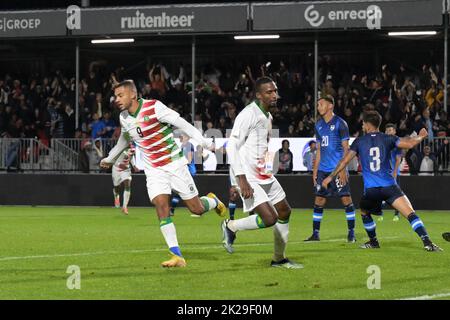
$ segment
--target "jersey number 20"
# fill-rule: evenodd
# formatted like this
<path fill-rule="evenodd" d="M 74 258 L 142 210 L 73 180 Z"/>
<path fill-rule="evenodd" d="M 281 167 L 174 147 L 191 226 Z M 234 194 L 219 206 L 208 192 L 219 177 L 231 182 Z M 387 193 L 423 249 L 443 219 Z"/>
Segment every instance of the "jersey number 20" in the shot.
<path fill-rule="evenodd" d="M 372 147 L 371 149 L 370 147 L 369 153 L 372 158 L 372 159 L 370 162 L 370 168 L 372 172 L 375 172 L 380 170 L 380 166 L 381 162 L 380 157 L 380 151 L 379 147 Z"/>

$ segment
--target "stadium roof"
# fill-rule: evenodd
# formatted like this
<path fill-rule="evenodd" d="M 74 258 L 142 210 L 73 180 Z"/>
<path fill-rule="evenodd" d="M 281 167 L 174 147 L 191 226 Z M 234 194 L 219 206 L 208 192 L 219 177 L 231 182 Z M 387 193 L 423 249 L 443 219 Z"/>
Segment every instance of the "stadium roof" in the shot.
<path fill-rule="evenodd" d="M 111 0 L 88 0 L 89 4 L 89 7 L 109 7 L 128 6 L 141 5 L 145 6 L 152 5 L 177 4 L 206 3 L 246 3 L 251 1 L 235 0 L 218 1 L 204 0 L 196 0 L 192 1 L 180 0 L 129 0 L 125 1 Z M 27 0 L 23 1 L 0 1 L 0 10 L 21 10 L 44 9 L 48 9 L 63 8 L 72 5 L 82 6 L 82 0 Z M 349 0 L 318 0 L 320 1 L 308 0 L 300 0 L 296 1 L 285 1 L 288 2 L 349 2 Z M 370 2 L 367 0 L 350 0 L 353 2 Z M 389 2 L 400 1 L 405 1 L 403 0 L 376 0 L 379 1 L 385 1 Z M 257 1 L 260 2 L 277 2 L 275 1 Z"/>

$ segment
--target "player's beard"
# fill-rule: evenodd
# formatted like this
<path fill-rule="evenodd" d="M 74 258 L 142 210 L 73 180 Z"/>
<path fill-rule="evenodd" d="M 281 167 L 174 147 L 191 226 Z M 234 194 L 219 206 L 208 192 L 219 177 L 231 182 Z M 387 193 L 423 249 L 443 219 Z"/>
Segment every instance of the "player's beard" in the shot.
<path fill-rule="evenodd" d="M 268 103 L 269 107 L 276 107 L 277 105 L 277 100 L 273 100 L 275 101 L 271 101 Z"/>

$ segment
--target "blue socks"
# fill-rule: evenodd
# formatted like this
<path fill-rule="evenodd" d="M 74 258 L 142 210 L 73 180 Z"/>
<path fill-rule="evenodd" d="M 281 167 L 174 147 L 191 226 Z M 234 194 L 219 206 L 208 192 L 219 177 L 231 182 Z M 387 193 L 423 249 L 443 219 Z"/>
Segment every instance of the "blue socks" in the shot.
<path fill-rule="evenodd" d="M 414 213 L 416 212 L 412 212 L 408 217 L 408 220 L 412 228 L 419 236 L 423 241 L 430 239 L 423 223 L 419 217 Z"/>
<path fill-rule="evenodd" d="M 236 203 L 230 201 L 228 205 L 229 210 L 229 214 L 230 220 L 234 220 L 235 211 L 237 206 Z"/>
<path fill-rule="evenodd" d="M 320 231 L 320 226 L 323 216 L 323 207 L 322 207 L 315 205 L 314 204 L 313 217 L 313 234 L 318 235 Z"/>
<path fill-rule="evenodd" d="M 353 231 L 355 227 L 355 218 L 356 216 L 353 204 L 352 203 L 345 207 L 345 208 L 347 223 L 349 231 L 349 232 L 353 232 Z"/>
<path fill-rule="evenodd" d="M 371 241 L 372 240 L 376 240 L 376 225 L 371 216 L 372 215 L 362 215 L 362 219 L 364 227 Z"/>

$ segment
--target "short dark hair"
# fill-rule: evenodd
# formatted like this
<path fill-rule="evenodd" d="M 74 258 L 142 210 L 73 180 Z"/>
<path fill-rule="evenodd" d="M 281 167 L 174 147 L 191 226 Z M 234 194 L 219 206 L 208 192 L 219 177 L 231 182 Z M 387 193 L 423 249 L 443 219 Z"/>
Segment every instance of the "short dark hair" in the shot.
<path fill-rule="evenodd" d="M 378 129 L 381 123 L 382 118 L 380 114 L 376 111 L 367 111 L 363 113 L 363 122 L 369 123 L 371 124 Z"/>
<path fill-rule="evenodd" d="M 287 139 L 283 139 L 285 140 L 282 140 L 282 147 L 285 142 L 286 142 L 290 145 L 289 141 Z"/>
<path fill-rule="evenodd" d="M 385 129 L 392 128 L 395 130 L 397 129 L 397 126 L 395 124 L 391 123 L 387 123 L 385 127 Z"/>
<path fill-rule="evenodd" d="M 334 106 L 335 105 L 333 96 L 329 95 L 324 95 L 326 96 L 322 96 L 319 100 L 324 100 L 330 103 Z"/>
<path fill-rule="evenodd" d="M 124 87 L 128 88 L 137 93 L 137 89 L 135 84 L 133 80 L 129 79 L 127 79 L 115 84 L 113 87 L 113 91 L 114 90 L 120 87 Z"/>
<path fill-rule="evenodd" d="M 308 146 L 311 147 L 312 144 L 316 144 L 316 141 L 314 140 L 312 140 L 308 142 Z"/>
<path fill-rule="evenodd" d="M 274 82 L 272 78 L 265 76 L 258 78 L 255 83 L 255 93 L 260 91 L 262 85 L 268 83 Z"/>

